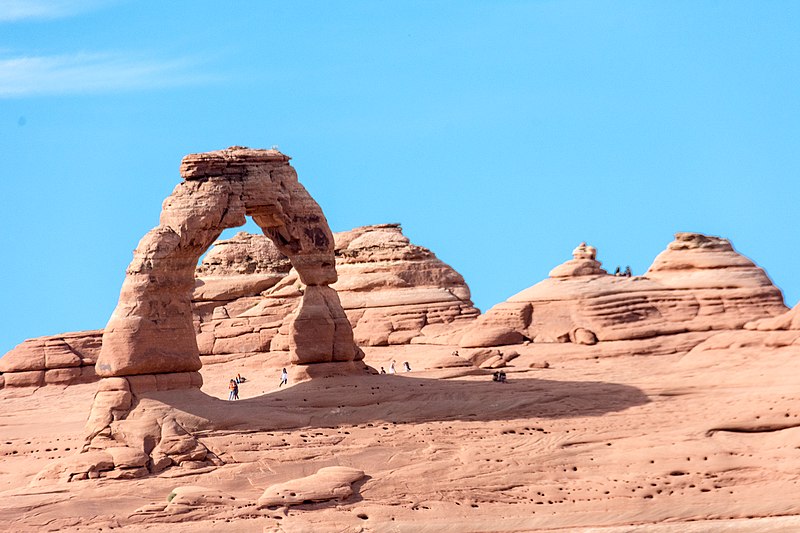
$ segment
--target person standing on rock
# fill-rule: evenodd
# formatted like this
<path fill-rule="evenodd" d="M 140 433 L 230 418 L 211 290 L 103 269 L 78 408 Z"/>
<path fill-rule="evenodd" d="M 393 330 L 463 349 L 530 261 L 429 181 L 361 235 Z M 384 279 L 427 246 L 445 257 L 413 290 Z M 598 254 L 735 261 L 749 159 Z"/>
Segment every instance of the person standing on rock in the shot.
<path fill-rule="evenodd" d="M 410 372 L 411 370 L 410 364 L 407 361 L 403 363 L 404 371 L 406 372 Z"/>
<path fill-rule="evenodd" d="M 392 359 L 389 370 L 389 374 L 395 374 L 396 372 L 395 365 L 395 361 L 393 360 Z"/>
<path fill-rule="evenodd" d="M 279 387 L 285 384 L 288 384 L 288 374 L 286 368 L 283 368 L 281 374 L 281 381 L 279 385 Z"/>
<path fill-rule="evenodd" d="M 236 400 L 238 399 L 238 386 L 236 383 L 235 379 L 231 379 L 229 385 L 229 401 Z"/>

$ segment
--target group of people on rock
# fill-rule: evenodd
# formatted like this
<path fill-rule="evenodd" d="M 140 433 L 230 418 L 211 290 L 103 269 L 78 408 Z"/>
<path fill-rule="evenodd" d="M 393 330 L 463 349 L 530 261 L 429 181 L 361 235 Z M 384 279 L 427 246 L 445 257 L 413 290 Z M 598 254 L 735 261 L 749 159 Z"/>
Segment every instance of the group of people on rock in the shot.
<path fill-rule="evenodd" d="M 237 375 L 235 378 L 231 378 L 229 382 L 229 401 L 239 400 L 239 384 L 246 382 L 246 378 L 237 373 Z M 286 369 L 287 368 L 283 368 L 281 374 L 280 380 L 279 387 L 285 384 L 288 384 L 288 373 Z"/>
<path fill-rule="evenodd" d="M 507 381 L 506 377 L 506 373 L 503 371 L 498 371 L 493 373 L 493 381 L 502 383 L 506 383 Z"/>
<path fill-rule="evenodd" d="M 630 266 L 626 266 L 625 270 L 621 272 L 621 267 L 617 265 L 614 275 L 618 277 L 631 277 L 632 275 L 631 267 Z"/>
<path fill-rule="evenodd" d="M 389 369 L 388 374 L 396 374 L 395 364 L 395 360 L 392 360 Z M 410 372 L 411 370 L 410 364 L 406 360 L 403 364 L 403 368 L 405 372 Z M 387 372 L 382 365 L 380 368 L 380 374 L 387 374 Z"/>

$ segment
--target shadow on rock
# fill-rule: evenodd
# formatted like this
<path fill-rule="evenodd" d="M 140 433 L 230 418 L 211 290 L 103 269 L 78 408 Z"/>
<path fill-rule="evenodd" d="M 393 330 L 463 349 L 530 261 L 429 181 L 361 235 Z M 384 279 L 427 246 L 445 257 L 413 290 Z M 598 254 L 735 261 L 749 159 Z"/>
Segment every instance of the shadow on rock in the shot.
<path fill-rule="evenodd" d="M 142 406 L 154 401 L 207 421 L 202 429 L 221 430 L 270 430 L 306 427 L 332 427 L 382 421 L 398 423 L 415 423 L 453 420 L 480 421 L 542 418 L 551 419 L 599 416 L 648 403 L 649 399 L 640 389 L 627 385 L 607 382 L 524 379 L 506 383 L 484 381 L 427 379 L 405 376 L 382 376 L 366 375 L 317 379 L 297 384 L 289 388 L 246 400 L 223 401 L 196 390 L 147 393 L 140 400 Z"/>

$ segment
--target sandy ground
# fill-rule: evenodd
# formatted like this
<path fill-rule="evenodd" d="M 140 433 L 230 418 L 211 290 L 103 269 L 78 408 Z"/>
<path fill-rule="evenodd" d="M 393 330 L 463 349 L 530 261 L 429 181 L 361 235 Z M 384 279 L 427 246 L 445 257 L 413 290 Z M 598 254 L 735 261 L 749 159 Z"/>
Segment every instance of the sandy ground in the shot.
<path fill-rule="evenodd" d="M 226 462 L 224 466 L 200 472 L 173 467 L 160 475 L 131 480 L 92 480 L 32 487 L 29 481 L 48 463 L 75 453 L 83 442 L 83 429 L 96 385 L 0 390 L 0 531 L 286 531 L 464 532 L 593 531 L 599 532 L 800 531 L 800 359 L 795 348 L 750 348 L 636 357 L 636 348 L 530 345 L 510 364 L 507 384 L 493 383 L 489 371 L 423 370 L 427 362 L 453 348 L 413 346 L 368 349 L 366 361 L 375 368 L 409 360 L 414 371 L 395 375 L 368 375 L 316 379 L 278 388 L 281 362 L 251 358 L 204 366 L 204 392 L 218 401 L 168 393 L 149 401 L 168 403 L 175 409 L 230 422 L 231 429 L 205 432 L 200 440 Z M 305 476 L 331 464 L 361 468 L 368 476 L 355 484 L 356 494 L 349 499 L 255 512 L 255 501 L 269 485 Z M 237 498 L 235 506 L 201 507 L 179 515 L 136 513 L 142 506 L 165 501 L 174 487 L 194 484 L 223 491 Z M 247 377 L 237 402 L 227 402 L 227 380 L 238 372 Z M 550 369 L 530 368 L 547 359 Z"/>

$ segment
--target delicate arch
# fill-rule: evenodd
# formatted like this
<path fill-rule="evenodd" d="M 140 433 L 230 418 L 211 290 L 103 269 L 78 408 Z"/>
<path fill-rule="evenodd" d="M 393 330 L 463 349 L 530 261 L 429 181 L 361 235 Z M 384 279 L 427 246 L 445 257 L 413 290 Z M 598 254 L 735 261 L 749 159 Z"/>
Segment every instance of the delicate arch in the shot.
<path fill-rule="evenodd" d="M 333 238 L 322 210 L 299 182 L 287 156 L 277 151 L 233 147 L 225 150 L 189 155 L 182 160 L 181 174 L 184 179 L 163 203 L 159 225 L 141 239 L 126 273 L 118 304 L 105 329 L 102 347 L 96 366 L 98 374 L 105 377 L 131 375 L 198 371 L 202 366 L 196 341 L 191 305 L 195 268 L 200 257 L 225 229 L 243 225 L 247 214 L 290 260 L 307 287 L 300 305 L 294 315 L 289 345 L 293 361 L 301 364 L 354 360 L 360 352 L 354 345 L 352 331 L 335 291 L 328 286 L 336 281 Z"/>

